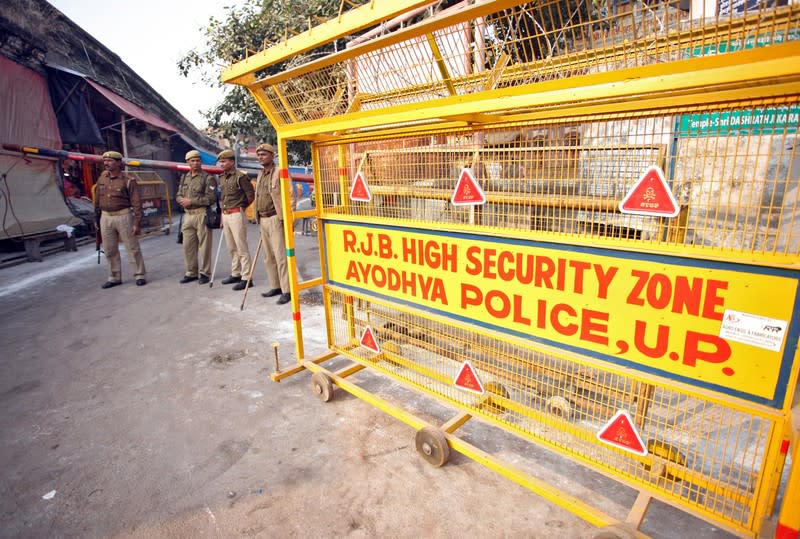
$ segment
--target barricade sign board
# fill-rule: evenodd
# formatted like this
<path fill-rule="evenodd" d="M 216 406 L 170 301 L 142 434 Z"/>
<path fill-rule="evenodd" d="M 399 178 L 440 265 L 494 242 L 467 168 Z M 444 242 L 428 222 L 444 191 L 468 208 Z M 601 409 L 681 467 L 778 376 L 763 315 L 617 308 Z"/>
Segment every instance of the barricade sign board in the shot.
<path fill-rule="evenodd" d="M 786 327 L 796 306 L 798 282 L 794 272 L 728 263 L 715 263 L 645 254 L 612 252 L 588 247 L 565 246 L 460 233 L 330 222 L 325 225 L 326 270 L 332 284 L 375 295 L 505 333 L 573 351 L 777 408 L 783 406 L 791 365 L 798 338 L 797 326 L 781 332 L 768 331 L 770 337 L 730 338 L 735 330 L 733 322 L 724 320 L 726 310 L 769 321 L 768 326 Z"/>
<path fill-rule="evenodd" d="M 469 361 L 464 361 L 454 381 L 454 385 L 460 388 L 474 393 L 483 394 L 484 392 L 484 388 L 477 374 Z"/>
<path fill-rule="evenodd" d="M 657 166 L 650 166 L 643 174 L 619 204 L 620 212 L 635 215 L 673 217 L 677 216 L 680 209 L 664 178 L 663 171 Z"/>
<path fill-rule="evenodd" d="M 452 205 L 460 206 L 481 205 L 486 202 L 486 197 L 480 185 L 477 181 L 471 169 L 467 168 L 463 168 L 460 173 L 459 178 L 451 198 Z"/>
<path fill-rule="evenodd" d="M 629 414 L 623 410 L 619 410 L 600 430 L 597 434 L 598 439 L 602 442 L 632 453 L 644 456 L 648 454 L 646 446 L 633 423 Z"/>
<path fill-rule="evenodd" d="M 380 347 L 377 342 L 374 334 L 370 326 L 367 326 L 364 331 L 360 340 L 360 345 L 365 348 L 371 351 L 376 353 L 380 353 Z"/>
<path fill-rule="evenodd" d="M 363 173 L 359 171 L 354 178 L 352 187 L 350 193 L 350 198 L 352 201 L 371 202 L 372 196 Z"/>

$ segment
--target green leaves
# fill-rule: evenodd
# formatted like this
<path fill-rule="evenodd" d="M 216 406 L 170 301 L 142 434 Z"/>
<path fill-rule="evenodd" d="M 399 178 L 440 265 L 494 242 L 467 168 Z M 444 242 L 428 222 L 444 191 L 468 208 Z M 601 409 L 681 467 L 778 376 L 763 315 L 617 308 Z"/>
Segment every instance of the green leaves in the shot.
<path fill-rule="evenodd" d="M 222 86 L 219 77 L 222 69 L 285 38 L 287 31 L 289 35 L 306 31 L 311 20 L 318 25 L 318 18 L 328 19 L 338 14 L 339 0 L 263 0 L 259 3 L 254 2 L 239 6 L 225 6 L 225 16 L 221 19 L 211 17 L 202 31 L 206 41 L 206 47 L 190 50 L 177 63 L 178 70 L 184 77 L 196 72 L 204 83 L 215 86 Z M 203 113 L 212 132 L 217 136 L 248 144 L 266 141 L 274 142 L 277 137 L 274 129 L 247 90 L 243 87 L 231 85 L 222 101 L 210 110 Z M 310 151 L 307 143 L 291 141 L 290 146 L 290 164 L 310 164 Z M 266 68 L 264 75 L 278 73 L 284 68 L 281 64 Z M 302 63 L 302 58 L 294 57 L 292 64 Z"/>

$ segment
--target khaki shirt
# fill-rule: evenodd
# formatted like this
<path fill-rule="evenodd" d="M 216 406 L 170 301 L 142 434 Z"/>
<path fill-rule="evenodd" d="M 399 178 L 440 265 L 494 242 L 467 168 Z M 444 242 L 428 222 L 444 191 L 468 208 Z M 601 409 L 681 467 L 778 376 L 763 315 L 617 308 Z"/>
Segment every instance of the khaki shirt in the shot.
<path fill-rule="evenodd" d="M 222 208 L 225 210 L 237 208 L 244 208 L 250 205 L 253 201 L 255 197 L 253 186 L 246 173 L 235 169 L 230 172 L 221 174 L 219 177 L 220 184 L 222 188 Z"/>
<path fill-rule="evenodd" d="M 191 172 L 185 173 L 182 177 L 175 197 L 180 197 L 190 200 L 190 205 L 185 209 L 197 209 L 209 206 L 215 203 L 217 199 L 216 189 L 217 185 L 216 179 L 211 175 L 201 171 L 193 176 Z"/>
<path fill-rule="evenodd" d="M 142 205 L 137 181 L 129 177 L 123 172 L 119 172 L 118 176 L 112 177 L 109 171 L 104 171 L 98 179 L 95 189 L 95 199 L 94 203 L 96 222 L 99 223 L 101 211 L 117 211 L 132 208 L 134 215 L 134 225 L 140 226 L 142 219 Z"/>
<path fill-rule="evenodd" d="M 273 163 L 260 171 L 257 177 L 256 190 L 256 211 L 258 217 L 263 217 L 270 216 L 273 212 L 277 214 L 281 220 L 283 219 L 279 169 Z M 296 207 L 296 194 L 290 182 L 290 198 L 292 212 Z"/>

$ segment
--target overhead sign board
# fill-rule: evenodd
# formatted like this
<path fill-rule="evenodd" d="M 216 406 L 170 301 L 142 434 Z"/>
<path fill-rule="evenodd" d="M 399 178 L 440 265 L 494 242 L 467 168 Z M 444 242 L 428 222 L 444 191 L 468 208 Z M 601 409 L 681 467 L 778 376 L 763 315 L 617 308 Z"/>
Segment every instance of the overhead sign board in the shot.
<path fill-rule="evenodd" d="M 571 245 L 565 246 L 527 240 L 331 221 L 324 225 L 326 272 L 332 285 L 413 306 L 469 324 L 596 358 L 775 407 L 783 406 L 799 330 L 791 323 L 797 302 L 799 274 L 792 270 L 689 259 Z M 742 336 L 756 321 L 763 319 L 782 330 L 768 336 Z M 725 312 L 740 313 L 741 322 L 724 321 Z"/>

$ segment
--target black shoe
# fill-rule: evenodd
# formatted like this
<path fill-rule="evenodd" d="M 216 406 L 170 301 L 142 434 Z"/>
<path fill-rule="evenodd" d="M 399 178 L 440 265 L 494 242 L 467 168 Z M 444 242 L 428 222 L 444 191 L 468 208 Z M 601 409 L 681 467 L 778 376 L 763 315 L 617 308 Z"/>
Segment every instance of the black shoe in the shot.
<path fill-rule="evenodd" d="M 252 280 L 247 281 L 245 280 L 240 280 L 232 289 L 236 291 L 245 289 L 247 287 L 251 288 L 255 285 L 254 284 Z"/>
<path fill-rule="evenodd" d="M 291 299 L 291 295 L 288 293 L 284 294 L 281 294 L 277 302 L 279 305 L 288 303 Z"/>
<path fill-rule="evenodd" d="M 276 296 L 282 293 L 280 288 L 275 288 L 261 294 L 263 298 L 264 297 L 267 298 Z"/>
<path fill-rule="evenodd" d="M 198 280 L 198 276 L 184 276 L 178 283 L 183 284 L 197 280 Z"/>
<path fill-rule="evenodd" d="M 204 275 L 201 274 L 199 277 L 199 284 L 201 285 L 208 284 L 210 280 L 208 276 Z"/>
<path fill-rule="evenodd" d="M 106 281 L 101 287 L 102 289 L 106 289 L 114 287 L 122 284 L 122 282 L 118 282 Z"/>
<path fill-rule="evenodd" d="M 241 281 L 241 276 L 229 276 L 220 282 L 224 285 L 238 283 Z"/>
<path fill-rule="evenodd" d="M 146 285 L 146 281 L 144 278 L 140 278 L 135 281 L 137 286 L 142 286 Z"/>

